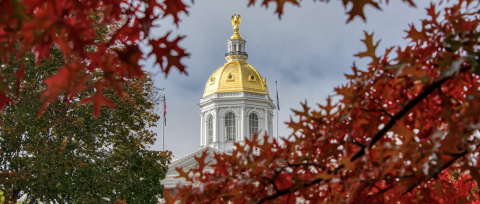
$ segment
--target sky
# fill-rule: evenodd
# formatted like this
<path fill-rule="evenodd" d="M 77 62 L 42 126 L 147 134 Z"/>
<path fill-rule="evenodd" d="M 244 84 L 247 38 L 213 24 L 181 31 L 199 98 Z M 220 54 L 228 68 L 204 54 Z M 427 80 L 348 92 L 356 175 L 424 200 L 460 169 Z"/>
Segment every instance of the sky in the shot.
<path fill-rule="evenodd" d="M 407 45 L 405 30 L 409 28 L 409 24 L 420 26 L 421 20 L 426 18 L 425 8 L 429 5 L 429 1 L 415 1 L 418 8 L 414 8 L 398 0 L 391 0 L 388 5 L 382 4 L 382 11 L 369 7 L 365 9 L 367 23 L 358 17 L 349 23 L 345 23 L 348 18 L 341 1 L 332 1 L 328 4 L 309 0 L 300 1 L 300 8 L 287 3 L 284 9 L 284 14 L 280 20 L 275 13 L 276 4 L 270 3 L 268 9 L 259 5 L 262 1 L 258 0 L 256 5 L 247 7 L 248 0 L 196 0 L 194 4 L 189 3 L 189 15 L 181 15 L 181 21 L 177 29 L 171 18 L 166 18 L 159 22 L 160 26 L 153 31 L 153 37 L 161 37 L 171 30 L 172 39 L 179 35 L 187 37 L 179 43 L 191 56 L 181 61 L 187 68 L 188 75 L 181 74 L 175 69 L 166 77 L 160 74 L 155 77 L 155 83 L 158 88 L 164 88 L 167 101 L 167 123 L 165 127 L 165 150 L 172 151 L 174 159 L 180 159 L 199 149 L 200 139 L 200 110 L 197 105 L 203 95 L 206 83 L 211 74 L 226 62 L 224 55 L 227 51 L 227 40 L 232 36 L 231 16 L 235 13 L 241 15 L 242 21 L 239 32 L 246 42 L 246 51 L 249 57 L 247 61 L 266 79 L 271 98 L 275 100 L 275 81 L 278 81 L 278 89 L 280 105 L 278 130 L 280 137 L 288 137 L 292 132 L 285 123 L 294 115 L 291 109 L 299 110 L 305 99 L 311 107 L 326 103 L 327 96 L 334 96 L 334 88 L 346 83 L 345 73 L 351 73 L 351 65 L 355 62 L 360 69 L 366 69 L 367 60 L 354 57 L 355 53 L 367 50 L 362 41 L 365 32 L 374 33 L 374 41 L 381 40 L 376 55 L 384 54 L 386 47 Z M 157 141 L 150 149 L 162 151 L 162 126 L 159 121 L 158 127 L 151 129 L 158 134 Z M 158 66 L 152 66 L 156 58 L 150 57 L 143 63 L 146 70 L 158 71 Z"/>

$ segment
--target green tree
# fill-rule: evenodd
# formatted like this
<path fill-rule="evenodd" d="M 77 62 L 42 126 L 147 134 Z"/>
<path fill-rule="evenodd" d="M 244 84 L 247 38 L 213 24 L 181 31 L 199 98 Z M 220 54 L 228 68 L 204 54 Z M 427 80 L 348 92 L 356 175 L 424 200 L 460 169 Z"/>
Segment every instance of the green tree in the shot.
<path fill-rule="evenodd" d="M 44 202 L 73 203 L 109 203 L 117 199 L 125 200 L 129 203 L 157 203 L 157 195 L 163 195 L 163 187 L 160 182 L 165 176 L 171 153 L 148 150 L 148 146 L 154 143 L 157 134 L 148 129 L 155 126 L 159 117 L 155 112 L 156 105 L 159 103 L 158 92 L 154 86 L 150 73 L 141 79 L 135 79 L 123 82 L 123 98 L 119 97 L 114 90 L 103 90 L 104 96 L 114 102 L 115 109 L 105 107 L 100 109 L 101 114 L 96 120 L 92 114 L 93 103 L 82 104 L 77 100 L 67 101 L 61 100 L 51 103 L 41 119 L 36 116 L 43 103 L 40 97 L 47 86 L 42 82 L 46 77 L 55 73 L 58 67 L 63 65 L 63 53 L 58 49 L 51 47 L 51 60 L 45 60 L 35 69 L 34 56 L 29 54 L 19 62 L 0 67 L 1 72 L 6 74 L 6 83 L 10 85 L 16 84 L 16 79 L 12 74 L 24 63 L 26 67 L 25 72 L 25 80 L 21 82 L 21 90 L 15 103 L 7 106 L 0 114 L 0 183 L 3 184 L 6 200 L 13 194 L 13 201 L 24 193 L 28 200 L 39 200 Z M 90 95 L 93 91 L 93 80 L 103 77 L 98 73 L 94 73 L 86 82 L 89 88 L 79 93 L 81 95 Z"/>
<path fill-rule="evenodd" d="M 63 82 L 56 81 L 56 77 L 65 73 L 57 67 L 74 66 L 54 44 L 50 49 L 50 60 L 44 58 L 37 68 L 35 57 L 30 51 L 16 63 L 13 55 L 10 56 L 9 63 L 1 65 L 0 72 L 4 74 L 6 86 L 19 88 L 9 93 L 8 98 L 17 98 L 14 102 L 6 106 L 0 114 L 0 182 L 5 193 L 5 202 L 15 201 L 23 194 L 32 203 L 38 200 L 45 202 L 72 203 L 109 203 L 122 200 L 128 203 L 154 203 L 158 201 L 158 196 L 163 196 L 163 186 L 159 183 L 165 176 L 171 157 L 171 152 L 148 151 L 149 145 L 153 145 L 157 134 L 148 129 L 155 126 L 160 117 L 156 113 L 156 108 L 160 101 L 158 89 L 153 86 L 152 74 L 147 73 L 141 78 L 124 79 L 119 85 L 122 90 L 120 97 L 114 89 L 102 89 L 106 80 L 99 69 L 91 71 L 81 70 L 78 79 L 85 82 L 74 92 L 85 101 L 69 98 L 66 93 L 58 91 L 59 98 L 49 98 L 44 92 L 50 85 Z M 105 42 L 112 26 L 103 24 L 95 26 L 97 43 Z M 116 109 L 102 107 L 96 103 L 86 103 L 90 101 L 100 101 Z M 41 119 L 37 117 L 38 109 L 48 106 Z M 98 118 L 93 117 L 91 112 L 102 113 Z M 87 47 L 87 51 L 94 53 L 94 47 Z M 96 20 L 100 17 L 92 13 L 91 18 Z"/>

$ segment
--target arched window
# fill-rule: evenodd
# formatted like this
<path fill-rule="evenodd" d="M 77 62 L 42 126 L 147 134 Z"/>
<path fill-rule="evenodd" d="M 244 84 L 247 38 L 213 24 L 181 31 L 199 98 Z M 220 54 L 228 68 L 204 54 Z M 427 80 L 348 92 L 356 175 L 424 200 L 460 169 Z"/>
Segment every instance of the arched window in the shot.
<path fill-rule="evenodd" d="M 233 44 L 233 51 L 237 51 L 237 47 L 236 44 Z"/>
<path fill-rule="evenodd" d="M 249 116 L 249 136 L 250 140 L 252 140 L 255 133 L 258 133 L 258 117 L 255 113 L 251 113 Z"/>
<path fill-rule="evenodd" d="M 212 144 L 213 142 L 213 119 L 211 115 L 208 118 L 208 144 Z"/>
<path fill-rule="evenodd" d="M 230 112 L 225 115 L 225 125 L 226 141 L 235 141 L 236 135 L 236 127 L 235 114 L 232 112 Z"/>
<path fill-rule="evenodd" d="M 230 53 L 232 50 L 232 46 L 230 44 L 228 49 Z"/>

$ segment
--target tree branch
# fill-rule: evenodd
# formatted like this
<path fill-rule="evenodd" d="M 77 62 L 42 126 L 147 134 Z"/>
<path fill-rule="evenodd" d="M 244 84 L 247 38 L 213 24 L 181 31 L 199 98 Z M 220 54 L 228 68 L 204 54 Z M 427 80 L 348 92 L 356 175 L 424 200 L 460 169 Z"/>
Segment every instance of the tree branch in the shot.
<path fill-rule="evenodd" d="M 382 137 L 387 133 L 390 128 L 392 128 L 396 121 L 400 119 L 417 104 L 420 102 L 430 94 L 436 89 L 440 87 L 440 86 L 453 77 L 446 77 L 434 82 L 430 85 L 424 88 L 420 94 L 416 96 L 413 100 L 409 101 L 401 110 L 397 112 L 383 128 L 373 136 L 371 142 L 367 145 L 369 149 Z M 286 195 L 287 193 L 295 191 L 302 187 L 308 187 L 314 185 L 323 181 L 322 177 L 311 181 L 301 186 L 296 186 L 291 189 L 287 189 L 279 191 L 275 194 L 265 197 L 257 201 L 256 203 L 262 203 L 268 200 L 274 199 L 281 196 Z M 366 147 L 364 147 L 354 154 L 350 160 L 352 162 L 364 155 L 366 151 L 365 152 Z M 333 172 L 335 173 L 339 170 L 345 166 L 342 164 L 335 168 Z M 460 73 L 465 71 L 470 70 L 470 66 L 460 69 Z"/>
<path fill-rule="evenodd" d="M 461 157 L 462 157 L 469 153 L 467 150 L 464 150 L 458 153 L 454 153 L 448 154 L 455 157 L 443 165 L 442 164 L 441 168 L 436 171 L 432 174 L 428 176 L 425 180 L 426 181 L 427 181 L 432 178 L 436 178 L 440 172 L 441 172 L 448 167 L 452 165 L 455 161 Z M 416 182 L 404 190 L 403 195 L 404 195 L 409 192 L 415 188 L 415 186 L 419 185 L 422 181 L 418 180 Z M 475 149 L 476 149 L 480 147 L 480 143 L 478 146 L 477 144 Z"/>
<path fill-rule="evenodd" d="M 374 99 L 374 103 L 378 105 L 379 106 L 381 111 L 387 115 L 390 117 L 388 118 L 393 118 L 393 116 L 380 104 L 376 101 Z"/>

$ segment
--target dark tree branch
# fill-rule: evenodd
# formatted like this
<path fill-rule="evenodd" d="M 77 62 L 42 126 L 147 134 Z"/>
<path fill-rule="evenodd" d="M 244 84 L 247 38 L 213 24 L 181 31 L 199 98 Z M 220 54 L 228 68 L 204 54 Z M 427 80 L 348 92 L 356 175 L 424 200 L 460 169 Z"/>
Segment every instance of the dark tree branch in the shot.
<path fill-rule="evenodd" d="M 443 165 L 442 164 L 441 168 L 436 171 L 432 174 L 428 176 L 425 180 L 426 181 L 427 181 L 432 178 L 437 178 L 439 173 L 443 171 L 445 169 L 451 166 L 455 161 L 469 153 L 467 150 L 463 150 L 463 151 L 456 153 L 452 153 L 448 155 L 455 157 Z M 418 180 L 416 182 L 404 190 L 403 195 L 404 195 L 409 192 L 415 188 L 415 186 L 419 185 L 422 181 Z M 477 144 L 475 149 L 476 149 L 480 147 L 480 143 L 478 146 Z"/>
<path fill-rule="evenodd" d="M 424 99 L 436 89 L 440 87 L 444 83 L 454 77 L 445 77 L 434 82 L 428 86 L 423 89 L 421 93 L 412 100 L 405 104 L 405 106 L 393 116 L 387 124 L 378 132 L 373 136 L 371 142 L 367 145 L 369 149 L 382 137 L 395 125 L 396 121 L 400 119 L 413 108 L 413 107 Z M 297 186 L 291 189 L 287 189 L 279 191 L 275 194 L 265 197 L 257 201 L 256 203 L 262 203 L 268 200 L 274 199 L 276 198 L 297 190 L 303 187 L 308 187 L 324 181 L 323 179 L 319 178 L 310 181 L 301 186 Z M 364 155 L 366 151 L 366 146 L 354 154 L 350 160 L 352 162 Z M 333 170 L 334 174 L 345 166 L 342 164 Z M 470 70 L 470 66 L 460 69 L 460 73 L 469 70 Z M 451 160 L 450 164 L 454 162 Z"/>
<path fill-rule="evenodd" d="M 379 189 L 379 192 L 376 193 L 372 195 L 367 196 L 367 198 L 369 198 L 376 195 L 381 194 L 389 190 L 395 186 L 396 185 L 392 185 L 384 189 L 382 189 L 374 185 L 375 188 Z"/>

